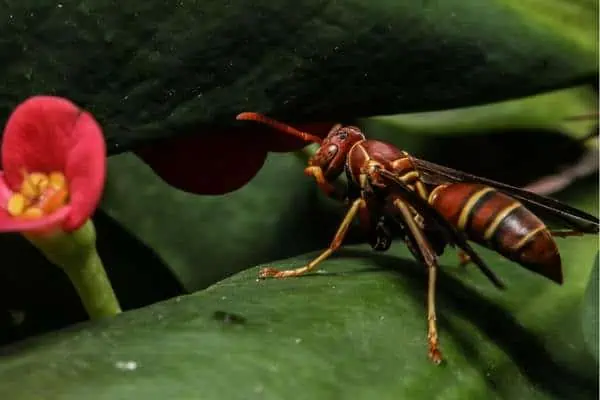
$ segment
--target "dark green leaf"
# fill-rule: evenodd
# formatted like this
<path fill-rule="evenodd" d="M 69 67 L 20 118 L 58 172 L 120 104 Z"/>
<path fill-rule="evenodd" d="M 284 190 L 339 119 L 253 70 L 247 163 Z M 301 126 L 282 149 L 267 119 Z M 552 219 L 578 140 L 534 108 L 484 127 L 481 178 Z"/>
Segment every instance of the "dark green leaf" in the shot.
<path fill-rule="evenodd" d="M 286 120 L 323 120 L 457 107 L 519 97 L 595 79 L 598 63 L 597 51 L 588 45 L 596 39 L 595 27 L 580 31 L 575 41 L 570 24 L 560 28 L 539 22 L 539 7 L 533 0 L 512 9 L 504 1 L 448 0 L 441 2 L 400 2 L 393 0 L 330 2 L 311 0 L 291 4 L 286 1 L 235 2 L 207 1 L 125 3 L 105 0 L 46 2 L 38 0 L 5 1 L 0 33 L 4 38 L 0 50 L 4 55 L 1 112 L 5 116 L 23 98 L 39 92 L 63 95 L 91 110 L 104 126 L 111 153 L 121 151 L 149 139 L 189 133 L 207 132 L 210 126 L 233 126 L 235 114 L 245 110 L 258 110 Z M 554 20 L 569 16 L 569 8 L 553 7 Z M 597 4 L 580 1 L 588 13 L 597 15 Z"/>
<path fill-rule="evenodd" d="M 583 312 L 582 316 L 583 332 L 586 343 L 590 351 L 598 361 L 599 355 L 599 327 L 600 323 L 599 312 L 599 283 L 600 277 L 599 272 L 600 252 L 596 257 L 595 263 L 590 275 L 584 297 Z"/>
<path fill-rule="evenodd" d="M 301 398 L 311 399 L 438 398 L 595 399 L 598 393 L 597 363 L 587 350 L 580 327 L 580 308 L 582 293 L 598 248 L 597 238 L 592 235 L 559 240 L 566 282 L 561 287 L 486 250 L 480 252 L 509 286 L 506 291 L 497 291 L 473 266 L 463 270 L 456 266 L 456 255 L 450 250 L 442 259 L 443 266 L 438 287 L 438 318 L 442 347 L 448 364 L 436 368 L 427 360 L 425 340 L 425 270 L 413 262 L 405 246 L 397 242 L 388 254 L 375 254 L 365 246 L 350 246 L 322 264 L 322 273 L 297 279 L 256 281 L 257 269 L 248 270 L 203 291 L 95 323 L 82 325 L 2 349 L 0 397 L 15 400 L 32 398 L 89 399 L 142 398 L 262 399 Z M 578 185 L 561 198 L 587 211 L 598 210 L 597 181 L 588 186 Z M 281 267 L 299 266 L 317 254 L 313 253 L 274 264 Z"/>
<path fill-rule="evenodd" d="M 242 189 L 222 196 L 197 196 L 177 190 L 167 185 L 154 175 L 150 169 L 132 155 L 121 155 L 110 158 L 108 180 L 102 206 L 104 210 L 157 252 L 178 277 L 184 286 L 191 291 L 203 288 L 251 265 L 316 249 L 328 241 L 337 216 L 325 214 L 318 207 L 318 195 L 313 181 L 302 174 L 302 164 L 290 155 L 272 154 L 257 177 Z M 323 229 L 323 224 L 332 228 Z"/>
<path fill-rule="evenodd" d="M 3 266 L 0 270 L 0 346 L 25 337 L 62 328 L 76 322 L 86 320 L 87 316 L 79 298 L 72 284 L 63 271 L 46 260 L 43 255 L 26 240 L 18 234 L 5 234 L 0 236 L 0 250 L 5 258 Z M 145 306 L 181 294 L 183 291 L 176 278 L 164 265 L 154 252 L 109 217 L 100 212 L 94 218 L 97 235 L 97 246 L 122 308 L 126 310 Z"/>
<path fill-rule="evenodd" d="M 348 249 L 322 266 L 330 274 L 280 281 L 256 282 L 256 268 L 201 292 L 137 311 L 91 326 L 85 325 L 4 350 L 0 373 L 3 378 L 0 396 L 14 400 L 36 397 L 68 399 L 104 399 L 127 398 L 279 399 L 293 394 L 296 399 L 355 398 L 465 398 L 592 399 L 596 394 L 597 370 L 572 322 L 585 272 L 568 267 L 569 282 L 561 288 L 488 253 L 484 253 L 511 286 L 506 293 L 497 292 L 473 269 L 465 273 L 449 266 L 439 281 L 438 309 L 441 343 L 448 364 L 437 368 L 427 360 L 425 339 L 424 270 L 411 262 L 388 255 L 374 255 L 364 247 Z M 276 264 L 292 267 L 308 260 L 306 256 Z M 588 256 L 594 240 L 584 240 L 584 244 L 575 246 Z M 234 324 L 222 315 L 236 315 Z M 400 271 L 386 272 L 375 268 L 394 268 Z M 392 252 L 407 258 L 406 250 Z"/>

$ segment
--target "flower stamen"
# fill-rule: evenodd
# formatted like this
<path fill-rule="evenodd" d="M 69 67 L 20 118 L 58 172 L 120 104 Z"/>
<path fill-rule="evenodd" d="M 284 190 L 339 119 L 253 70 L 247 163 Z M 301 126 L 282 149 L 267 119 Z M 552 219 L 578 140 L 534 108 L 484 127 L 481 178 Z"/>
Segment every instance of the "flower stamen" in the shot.
<path fill-rule="evenodd" d="M 10 215 L 30 219 L 35 219 L 51 213 L 57 210 L 66 204 L 68 200 L 68 190 L 66 178 L 61 172 L 54 172 L 47 174 L 37 172 L 29 173 L 23 171 L 24 178 L 19 192 L 14 193 L 9 200 L 7 206 L 7 210 Z"/>

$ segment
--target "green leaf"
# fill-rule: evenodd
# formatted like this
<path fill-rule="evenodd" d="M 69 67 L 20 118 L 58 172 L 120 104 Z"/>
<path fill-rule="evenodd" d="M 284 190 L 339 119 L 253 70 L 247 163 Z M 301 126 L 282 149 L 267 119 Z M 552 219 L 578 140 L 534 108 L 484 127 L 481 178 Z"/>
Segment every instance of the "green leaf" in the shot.
<path fill-rule="evenodd" d="M 103 125 L 111 153 L 123 151 L 151 139 L 208 131 L 215 126 L 226 127 L 234 125 L 234 115 L 245 110 L 258 110 L 285 120 L 337 120 L 353 117 L 459 107 L 524 96 L 595 80 L 598 64 L 597 51 L 590 52 L 588 42 L 596 39 L 595 31 L 583 30 L 573 41 L 573 29 L 581 29 L 578 19 L 557 29 L 529 16 L 537 14 L 540 6 L 531 0 L 514 9 L 503 0 L 488 1 L 483 5 L 480 0 L 450 0 L 434 2 L 384 0 L 332 2 L 310 0 L 293 4 L 283 0 L 251 2 L 187 1 L 177 5 L 167 2 L 126 3 L 101 0 L 46 2 L 38 0 L 9 1 L 5 4 L 1 35 L 12 39 L 1 44 L 0 51 L 5 55 L 2 70 L 0 113 L 6 115 L 24 98 L 36 93 L 50 93 L 65 96 L 92 111 Z M 569 1 L 556 2 L 566 6 L 551 9 L 555 21 L 570 16 Z M 597 14 L 597 3 L 589 7 L 590 14 Z M 50 38 L 40 47 L 40 38 Z"/>
<path fill-rule="evenodd" d="M 597 361 L 599 357 L 599 327 L 600 323 L 599 312 L 599 282 L 600 278 L 599 271 L 600 253 L 598 253 L 591 273 L 589 279 L 585 293 L 584 300 L 582 318 L 583 332 L 586 343 L 590 351 Z"/>
<path fill-rule="evenodd" d="M 111 158 L 109 162 L 108 179 L 101 208 L 118 221 L 159 254 L 187 290 L 198 290 L 252 265 L 316 249 L 329 240 L 330 231 L 313 222 L 313 218 L 333 226 L 332 217 L 318 208 L 318 195 L 313 181 L 302 174 L 302 166 L 295 157 L 283 154 L 271 154 L 262 170 L 249 184 L 234 192 L 220 196 L 198 196 L 180 191 L 169 186 L 161 180 L 143 163 L 133 155 L 120 155 Z"/>
<path fill-rule="evenodd" d="M 360 120 L 359 125 L 369 138 L 386 141 L 412 154 L 413 156 L 517 186 L 524 186 L 544 176 L 554 175 L 576 165 L 597 147 L 597 142 L 579 140 L 597 128 L 597 120 L 593 118 L 579 121 L 568 121 L 568 117 L 591 114 L 598 111 L 598 99 L 595 91 L 589 87 L 578 87 L 531 97 L 486 105 L 433 112 L 374 117 Z"/>
<path fill-rule="evenodd" d="M 388 254 L 373 253 L 367 246 L 348 246 L 321 265 L 321 273 L 296 279 L 256 281 L 257 268 L 248 270 L 200 292 L 127 313 L 110 320 L 84 324 L 0 350 L 2 354 L 0 397 L 15 400 L 32 398 L 89 399 L 139 398 L 278 399 L 291 396 L 300 399 L 351 398 L 355 399 L 440 398 L 594 399 L 597 394 L 598 377 L 596 360 L 587 351 L 580 328 L 580 300 L 598 248 L 597 238 L 593 235 L 559 240 L 566 280 L 561 287 L 486 250 L 480 252 L 509 286 L 505 292 L 497 290 L 473 267 L 458 269 L 456 255 L 450 250 L 443 256 L 438 288 L 438 322 L 446 364 L 436 368 L 426 357 L 425 270 L 414 261 L 402 243 L 396 243 Z M 598 210 L 597 181 L 584 188 L 580 185 L 563 195 L 563 199 L 587 211 Z M 317 254 L 313 253 L 274 263 L 281 268 L 301 265 Z"/>
<path fill-rule="evenodd" d="M 597 15 L 598 13 L 598 2 L 594 0 L 576 0 L 572 1 L 556 0 L 502 0 L 505 4 L 524 15 L 530 22 L 539 24 L 543 28 L 552 31 L 558 31 L 576 46 L 586 50 L 591 55 L 596 55 L 596 60 L 598 63 L 598 43 L 597 39 L 598 23 Z"/>
<path fill-rule="evenodd" d="M 362 121 L 361 125 L 367 132 L 376 129 L 389 129 L 394 131 L 394 135 L 399 134 L 444 135 L 479 135 L 490 132 L 499 131 L 512 131 L 516 133 L 525 129 L 533 129 L 562 132 L 575 138 L 585 136 L 598 123 L 593 118 L 581 121 L 568 121 L 566 118 L 598 112 L 598 101 L 597 94 L 592 88 L 585 86 L 541 94 L 525 98 L 478 106 L 441 111 L 373 117 Z"/>

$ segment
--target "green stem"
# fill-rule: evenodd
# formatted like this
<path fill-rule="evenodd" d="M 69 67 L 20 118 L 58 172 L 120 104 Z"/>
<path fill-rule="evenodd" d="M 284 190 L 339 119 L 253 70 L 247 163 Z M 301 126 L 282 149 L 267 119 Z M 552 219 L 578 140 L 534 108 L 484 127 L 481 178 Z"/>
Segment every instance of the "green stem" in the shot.
<path fill-rule="evenodd" d="M 50 234 L 25 234 L 25 237 L 45 255 L 47 259 L 64 270 L 74 286 L 90 318 L 95 319 L 119 314 L 121 309 L 113 289 L 107 276 L 102 262 L 96 250 L 96 237 L 93 223 L 89 219 L 78 231 L 67 233 L 61 231 Z"/>
<path fill-rule="evenodd" d="M 82 302 L 87 312 L 91 319 L 113 316 L 120 313 L 121 309 L 105 270 L 102 261 L 95 250 L 81 265 L 75 268 L 63 268 L 77 291 Z"/>

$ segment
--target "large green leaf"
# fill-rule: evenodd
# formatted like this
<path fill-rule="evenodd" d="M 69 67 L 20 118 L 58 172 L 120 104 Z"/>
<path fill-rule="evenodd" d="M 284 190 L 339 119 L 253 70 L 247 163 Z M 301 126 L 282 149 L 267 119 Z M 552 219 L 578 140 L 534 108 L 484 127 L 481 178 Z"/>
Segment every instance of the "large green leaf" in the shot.
<path fill-rule="evenodd" d="M 597 394 L 597 363 L 585 346 L 579 313 L 581 300 L 598 247 L 597 238 L 590 236 L 558 240 L 565 271 L 565 285 L 559 286 L 484 249 L 481 253 L 508 285 L 507 291 L 497 291 L 473 266 L 465 270 L 456 267 L 456 256 L 450 250 L 444 255 L 438 287 L 438 309 L 441 344 L 448 363 L 440 367 L 433 366 L 426 358 L 425 331 L 425 269 L 414 263 L 404 245 L 396 243 L 387 255 L 372 253 L 365 245 L 347 247 L 322 265 L 322 273 L 297 279 L 256 281 L 257 269 L 250 269 L 196 294 L 178 297 L 142 310 L 130 311 L 113 319 L 84 324 L 2 349 L 0 397 L 16 400 L 40 397 L 65 399 L 168 398 L 236 399 L 323 398 L 430 398 L 453 399 L 462 398 L 593 399 Z M 561 195 L 561 199 L 590 212 L 598 209 L 597 182 L 591 179 Z M 281 267 L 301 265 L 316 253 L 274 263 Z"/>
<path fill-rule="evenodd" d="M 280 0 L 229 3 L 220 1 L 152 2 L 118 2 L 102 0 L 47 2 L 39 0 L 4 1 L 0 34 L 7 39 L 0 43 L 0 51 L 3 55 L 0 113 L 6 116 L 23 97 L 42 92 L 63 95 L 90 109 L 104 126 L 111 153 L 121 151 L 148 139 L 179 134 L 205 132 L 213 125 L 231 126 L 238 111 L 259 110 L 287 120 L 330 119 L 459 107 L 532 94 L 593 78 L 597 71 L 597 50 L 588 45 L 596 39 L 595 26 L 579 30 L 575 41 L 571 26 L 579 21 L 559 27 L 538 22 L 539 6 L 532 1 L 522 2 L 517 10 L 504 1 L 454 0 L 435 2 L 386 0 L 331 2 L 312 0 L 291 3 Z M 569 14 L 569 8 L 554 7 L 550 12 L 556 21 Z M 597 14 L 597 4 L 580 1 L 590 13 Z"/>
<path fill-rule="evenodd" d="M 101 208 L 125 226 L 159 254 L 188 290 L 198 290 L 250 265 L 302 253 L 317 248 L 327 241 L 330 229 L 323 230 L 323 224 L 331 226 L 335 223 L 328 214 L 319 209 L 319 199 L 314 182 L 302 174 L 302 165 L 291 155 L 272 154 L 256 178 L 240 190 L 221 196 L 197 196 L 174 189 L 155 176 L 149 168 L 133 155 L 125 154 L 112 157 L 109 163 L 108 180 Z M 322 224 L 313 224 L 313 217 Z"/>

